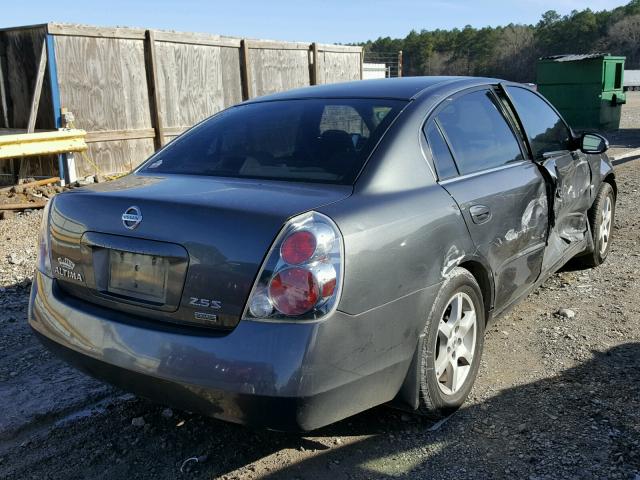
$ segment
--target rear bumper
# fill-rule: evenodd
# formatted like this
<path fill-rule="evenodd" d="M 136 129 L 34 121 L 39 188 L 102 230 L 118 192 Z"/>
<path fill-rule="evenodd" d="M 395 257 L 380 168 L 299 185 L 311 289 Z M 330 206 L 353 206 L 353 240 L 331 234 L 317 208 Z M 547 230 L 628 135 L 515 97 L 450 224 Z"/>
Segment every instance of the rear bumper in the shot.
<path fill-rule="evenodd" d="M 58 289 L 54 280 L 36 271 L 30 300 L 29 323 L 46 346 L 84 372 L 152 400 L 225 420 L 280 430 L 309 430 L 318 428 L 392 399 L 401 387 L 412 358 L 420 329 L 421 306 L 432 297 L 432 289 L 427 289 L 361 315 L 352 316 L 337 312 L 330 318 L 316 323 L 291 323 L 285 324 L 243 321 L 231 332 L 223 335 L 137 319 L 67 296 Z"/>

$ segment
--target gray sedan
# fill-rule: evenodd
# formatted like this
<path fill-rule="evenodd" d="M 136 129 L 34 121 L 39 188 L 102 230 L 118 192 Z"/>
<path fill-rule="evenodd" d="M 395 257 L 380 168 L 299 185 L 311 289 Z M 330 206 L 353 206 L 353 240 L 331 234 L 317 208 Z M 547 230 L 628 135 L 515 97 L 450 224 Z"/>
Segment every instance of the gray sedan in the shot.
<path fill-rule="evenodd" d="M 388 401 L 434 417 L 449 413 L 464 403 L 478 373 L 486 325 L 573 258 L 584 266 L 598 266 L 610 250 L 617 189 L 605 139 L 597 134 L 576 134 L 544 98 L 524 85 L 483 78 L 419 77 L 354 82 L 306 88 L 260 98 L 229 108 L 195 126 L 120 180 L 61 193 L 49 205 L 43 220 L 38 266 L 30 299 L 29 324 L 44 344 L 84 372 L 151 399 L 226 420 L 278 429 L 315 429 Z"/>

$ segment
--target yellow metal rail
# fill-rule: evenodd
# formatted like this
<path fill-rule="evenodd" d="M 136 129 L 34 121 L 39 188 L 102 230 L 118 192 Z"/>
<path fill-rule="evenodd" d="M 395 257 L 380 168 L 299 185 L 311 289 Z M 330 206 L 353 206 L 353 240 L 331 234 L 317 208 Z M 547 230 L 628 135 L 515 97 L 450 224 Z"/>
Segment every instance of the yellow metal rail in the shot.
<path fill-rule="evenodd" d="M 86 131 L 78 129 L 63 129 L 58 131 L 19 134 L 0 135 L 0 160 L 5 159 L 19 158 L 31 156 L 46 155 L 73 152 L 81 152 L 87 150 L 87 145 L 85 141 Z"/>

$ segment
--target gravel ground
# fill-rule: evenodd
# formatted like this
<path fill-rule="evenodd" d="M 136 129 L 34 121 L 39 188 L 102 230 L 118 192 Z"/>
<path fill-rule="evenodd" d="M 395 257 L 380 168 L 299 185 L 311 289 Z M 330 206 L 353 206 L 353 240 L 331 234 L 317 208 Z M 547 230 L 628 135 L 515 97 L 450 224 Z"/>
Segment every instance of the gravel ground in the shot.
<path fill-rule="evenodd" d="M 629 129 L 636 129 L 640 128 L 640 91 L 630 91 L 626 93 L 627 103 L 622 107 L 622 111 L 620 127 L 622 130 Z"/>
<path fill-rule="evenodd" d="M 44 350 L 30 333 L 25 320 L 30 280 L 34 266 L 40 212 L 25 213 L 0 222 L 0 408 L 0 479 L 38 478 L 250 479 L 255 478 L 343 479 L 388 478 L 521 478 L 640 479 L 640 249 L 637 244 L 640 237 L 640 161 L 632 161 L 616 167 L 620 190 L 612 250 L 606 264 L 594 270 L 575 270 L 570 266 L 554 276 L 487 331 L 484 356 L 477 384 L 465 406 L 441 424 L 382 406 L 305 436 L 256 430 L 169 409 L 110 388 L 73 370 Z M 564 307 L 576 313 L 565 317 L 556 313 Z"/>
<path fill-rule="evenodd" d="M 640 148 L 640 92 L 637 91 L 627 92 L 627 102 L 622 108 L 620 127 L 619 131 L 611 132 L 603 132 L 610 142 L 611 149 L 609 155 L 613 157 L 630 150 L 635 150 Z"/>

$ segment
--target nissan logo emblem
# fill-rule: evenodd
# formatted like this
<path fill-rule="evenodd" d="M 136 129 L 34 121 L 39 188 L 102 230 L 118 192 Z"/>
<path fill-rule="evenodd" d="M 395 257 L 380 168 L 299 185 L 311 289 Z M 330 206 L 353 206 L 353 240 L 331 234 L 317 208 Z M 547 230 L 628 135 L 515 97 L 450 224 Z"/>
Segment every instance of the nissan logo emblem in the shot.
<path fill-rule="evenodd" d="M 132 230 L 136 228 L 141 222 L 143 218 L 142 214 L 140 210 L 137 206 L 130 206 L 122 215 L 122 221 L 124 225 L 127 229 Z"/>

